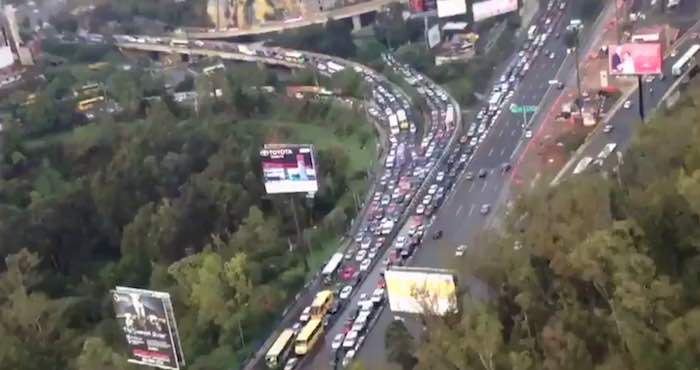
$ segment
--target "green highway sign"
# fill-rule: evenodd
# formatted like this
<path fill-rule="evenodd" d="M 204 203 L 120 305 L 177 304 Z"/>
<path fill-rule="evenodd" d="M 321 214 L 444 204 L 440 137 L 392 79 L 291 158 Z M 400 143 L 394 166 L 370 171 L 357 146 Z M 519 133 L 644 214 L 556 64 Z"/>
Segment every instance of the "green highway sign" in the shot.
<path fill-rule="evenodd" d="M 528 105 L 520 106 L 515 104 L 511 104 L 510 107 L 510 111 L 515 114 L 518 113 L 533 113 L 537 110 L 537 106 Z"/>

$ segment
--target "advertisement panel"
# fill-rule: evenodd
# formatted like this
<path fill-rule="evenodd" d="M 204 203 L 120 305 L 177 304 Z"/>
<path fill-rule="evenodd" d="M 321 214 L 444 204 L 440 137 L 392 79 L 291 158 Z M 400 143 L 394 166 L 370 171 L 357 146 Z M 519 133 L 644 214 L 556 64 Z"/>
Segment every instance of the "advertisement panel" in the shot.
<path fill-rule="evenodd" d="M 657 43 L 628 43 L 626 44 L 609 46 L 609 75 L 637 75 L 660 74 L 662 71 L 662 56 L 661 45 Z"/>
<path fill-rule="evenodd" d="M 178 369 L 185 364 L 172 308 L 172 304 L 168 293 L 122 287 L 117 287 L 112 292 L 113 304 L 117 320 L 125 337 L 128 350 L 128 362 L 165 369 Z"/>
<path fill-rule="evenodd" d="M 427 30 L 427 38 L 428 48 L 432 48 L 439 44 L 441 40 L 440 29 L 439 24 L 435 24 L 434 26 Z"/>
<path fill-rule="evenodd" d="M 9 46 L 3 46 L 5 47 L 0 47 L 0 69 L 7 67 L 13 64 L 14 64 L 14 56 Z"/>
<path fill-rule="evenodd" d="M 420 13 L 425 11 L 425 5 L 423 0 L 409 0 L 409 8 L 412 13 Z"/>
<path fill-rule="evenodd" d="M 390 307 L 392 312 L 401 313 L 422 314 L 429 313 L 441 315 L 457 311 L 457 285 L 455 276 L 450 270 L 429 269 L 402 267 L 397 267 L 386 270 L 385 278 Z"/>
<path fill-rule="evenodd" d="M 438 17 L 442 18 L 456 15 L 465 14 L 467 11 L 466 0 L 437 0 L 437 11 Z"/>
<path fill-rule="evenodd" d="M 267 144 L 260 152 L 264 182 L 265 188 L 268 194 L 293 193 L 312 193 L 318 190 L 317 179 L 312 145 L 276 144 Z"/>
<path fill-rule="evenodd" d="M 518 0 L 487 0 L 473 3 L 472 8 L 473 20 L 476 22 L 496 16 L 515 11 L 518 9 Z"/>

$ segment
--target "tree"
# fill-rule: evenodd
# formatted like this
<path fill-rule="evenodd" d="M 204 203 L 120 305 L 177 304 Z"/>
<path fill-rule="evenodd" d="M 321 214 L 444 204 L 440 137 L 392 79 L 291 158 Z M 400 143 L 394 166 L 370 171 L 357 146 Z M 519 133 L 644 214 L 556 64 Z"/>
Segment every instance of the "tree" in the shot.
<path fill-rule="evenodd" d="M 417 362 L 415 357 L 413 355 L 415 347 L 413 338 L 401 320 L 394 320 L 388 325 L 385 335 L 385 349 L 387 358 L 389 361 L 398 363 L 403 370 L 409 370 L 413 368 Z"/>

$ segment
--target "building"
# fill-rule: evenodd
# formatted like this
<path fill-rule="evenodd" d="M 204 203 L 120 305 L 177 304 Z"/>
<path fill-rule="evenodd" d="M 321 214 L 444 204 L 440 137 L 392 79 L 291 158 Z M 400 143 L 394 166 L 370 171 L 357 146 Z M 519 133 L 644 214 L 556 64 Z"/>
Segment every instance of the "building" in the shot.
<path fill-rule="evenodd" d="M 303 15 L 311 15 L 329 11 L 333 9 L 338 5 L 336 0 L 299 0 L 299 6 Z"/>
<path fill-rule="evenodd" d="M 15 8 L 11 5 L 7 5 L 2 8 L 2 13 L 0 17 L 0 47 L 9 47 L 14 54 L 18 57 L 20 64 L 25 65 L 34 65 L 32 54 L 29 48 L 25 46 L 20 36 L 16 19 Z"/>

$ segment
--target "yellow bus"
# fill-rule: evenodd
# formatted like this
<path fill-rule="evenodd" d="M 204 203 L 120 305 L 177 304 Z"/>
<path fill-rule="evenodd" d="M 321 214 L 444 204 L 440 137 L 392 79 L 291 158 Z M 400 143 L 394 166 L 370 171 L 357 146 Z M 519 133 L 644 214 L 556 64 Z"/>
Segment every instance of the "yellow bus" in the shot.
<path fill-rule="evenodd" d="M 102 89 L 102 85 L 98 83 L 89 83 L 84 85 L 77 88 L 74 92 L 74 96 L 79 97 L 94 97 L 100 95 Z"/>
<path fill-rule="evenodd" d="M 291 329 L 285 329 L 273 344 L 265 356 L 265 360 L 268 368 L 273 369 L 277 368 L 282 365 L 290 353 L 294 343 L 295 332 Z"/>
<path fill-rule="evenodd" d="M 318 292 L 311 305 L 311 309 L 310 313 L 312 318 L 322 319 L 329 310 L 333 304 L 334 298 L 334 293 L 330 290 L 324 290 L 322 291 Z"/>
<path fill-rule="evenodd" d="M 77 110 L 81 112 L 84 112 L 92 108 L 96 104 L 100 102 L 104 101 L 104 96 L 98 96 L 96 97 L 79 101 L 78 104 Z"/>
<path fill-rule="evenodd" d="M 296 339 L 295 348 L 295 353 L 300 356 L 307 354 L 314 346 L 318 340 L 322 337 L 324 330 L 322 319 L 314 318 L 309 321 L 303 328 L 299 334 Z"/>
<path fill-rule="evenodd" d="M 106 67 L 110 65 L 110 63 L 106 62 L 98 62 L 96 63 L 90 64 L 89 63 L 88 68 L 93 71 L 99 70 Z"/>

